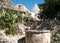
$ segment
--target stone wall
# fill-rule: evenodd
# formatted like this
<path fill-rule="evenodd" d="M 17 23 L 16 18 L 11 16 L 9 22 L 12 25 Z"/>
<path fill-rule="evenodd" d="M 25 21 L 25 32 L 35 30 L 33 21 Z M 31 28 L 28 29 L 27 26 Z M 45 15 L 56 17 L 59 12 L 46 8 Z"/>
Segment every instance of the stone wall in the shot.
<path fill-rule="evenodd" d="M 48 30 L 41 31 L 33 30 L 30 30 L 26 31 L 26 43 L 50 43 L 50 31 Z"/>

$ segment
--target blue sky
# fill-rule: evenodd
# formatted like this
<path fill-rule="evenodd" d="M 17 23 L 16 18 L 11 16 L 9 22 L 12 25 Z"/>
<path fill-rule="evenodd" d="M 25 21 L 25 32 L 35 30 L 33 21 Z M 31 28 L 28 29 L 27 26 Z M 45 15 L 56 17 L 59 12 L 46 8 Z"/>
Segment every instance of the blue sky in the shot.
<path fill-rule="evenodd" d="M 38 5 L 40 2 L 40 4 L 44 2 L 44 0 L 11 0 L 15 5 L 18 4 L 22 4 L 30 10 L 31 10 L 35 3 Z"/>

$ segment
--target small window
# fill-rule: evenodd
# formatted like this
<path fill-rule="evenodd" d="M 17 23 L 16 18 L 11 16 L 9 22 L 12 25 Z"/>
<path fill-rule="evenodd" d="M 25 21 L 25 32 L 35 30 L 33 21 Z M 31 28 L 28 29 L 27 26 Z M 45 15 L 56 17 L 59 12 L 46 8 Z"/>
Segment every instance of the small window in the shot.
<path fill-rule="evenodd" d="M 18 40 L 18 43 L 25 43 L 25 37 L 23 37 L 23 38 Z"/>

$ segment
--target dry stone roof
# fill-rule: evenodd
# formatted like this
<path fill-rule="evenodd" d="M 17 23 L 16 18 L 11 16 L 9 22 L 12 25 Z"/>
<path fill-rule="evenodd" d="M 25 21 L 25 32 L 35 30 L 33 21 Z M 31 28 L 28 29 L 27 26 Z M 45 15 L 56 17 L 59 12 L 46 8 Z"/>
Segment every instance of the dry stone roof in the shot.
<path fill-rule="evenodd" d="M 9 0 L 0 0 L 0 7 L 8 8 L 13 10 L 17 10 L 18 8 Z"/>
<path fill-rule="evenodd" d="M 35 4 L 31 11 L 36 14 L 38 14 L 40 10 L 37 5 L 38 4 Z"/>

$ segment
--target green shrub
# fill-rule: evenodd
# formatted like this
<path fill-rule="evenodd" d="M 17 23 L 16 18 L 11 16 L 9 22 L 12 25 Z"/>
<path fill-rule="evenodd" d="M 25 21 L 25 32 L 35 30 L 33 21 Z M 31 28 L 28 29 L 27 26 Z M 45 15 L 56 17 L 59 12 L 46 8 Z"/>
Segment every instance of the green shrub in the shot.
<path fill-rule="evenodd" d="M 8 27 L 8 30 L 6 30 L 6 34 L 14 34 L 18 31 L 17 30 L 15 26 L 17 22 L 18 23 L 22 21 L 22 19 L 21 14 L 17 11 L 12 10 L 3 8 L 0 8 L 0 14 L 1 12 L 0 16 L 1 14 L 0 21 L 0 28 L 3 29 L 7 29 Z"/>
<path fill-rule="evenodd" d="M 2 43 L 2 41 L 0 41 L 0 43 Z"/>
<path fill-rule="evenodd" d="M 60 31 L 58 31 L 52 38 L 51 43 L 60 43 Z"/>

